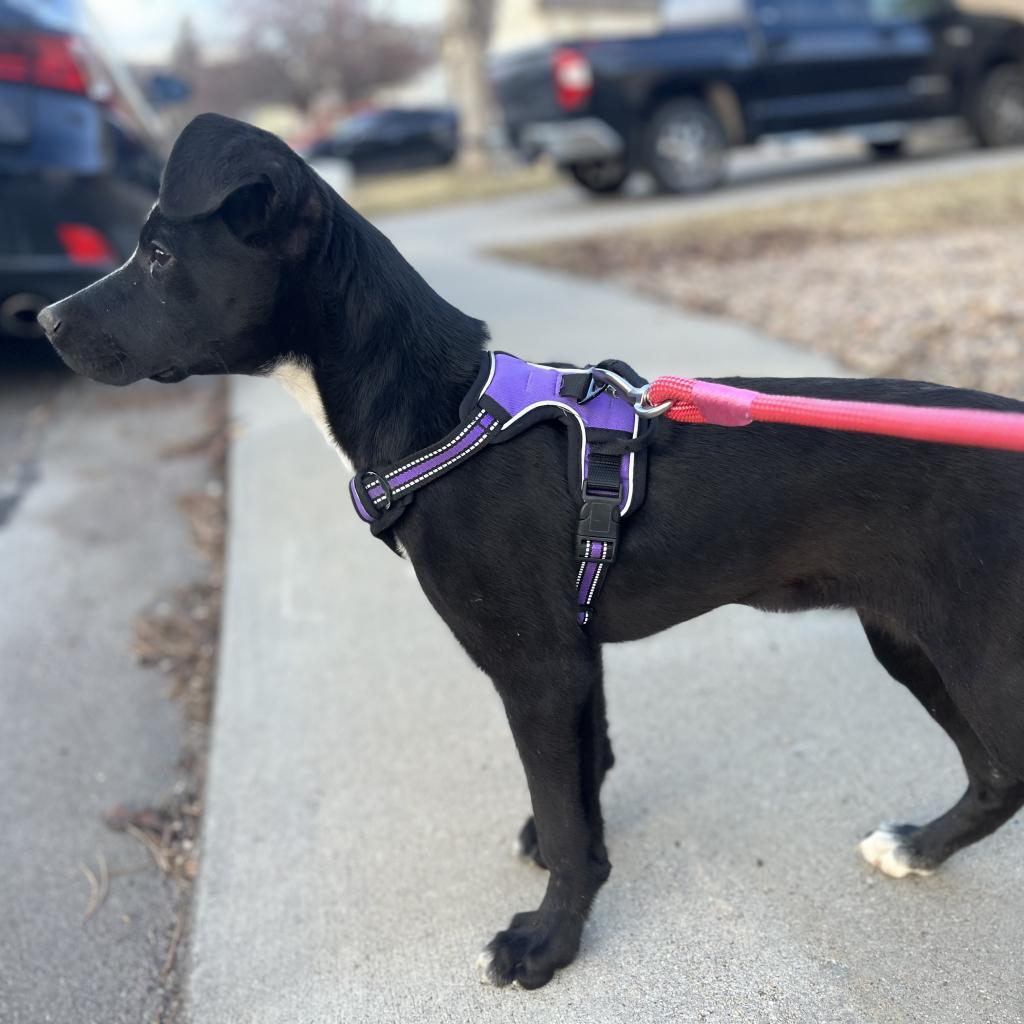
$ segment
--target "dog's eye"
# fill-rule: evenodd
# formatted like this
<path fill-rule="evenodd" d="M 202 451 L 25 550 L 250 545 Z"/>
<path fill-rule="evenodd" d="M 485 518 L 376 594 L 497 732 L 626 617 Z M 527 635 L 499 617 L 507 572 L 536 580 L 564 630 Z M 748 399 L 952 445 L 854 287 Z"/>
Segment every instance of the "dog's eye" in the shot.
<path fill-rule="evenodd" d="M 170 253 L 156 245 L 151 245 L 151 262 L 159 266 L 165 266 L 171 261 L 172 257 Z"/>

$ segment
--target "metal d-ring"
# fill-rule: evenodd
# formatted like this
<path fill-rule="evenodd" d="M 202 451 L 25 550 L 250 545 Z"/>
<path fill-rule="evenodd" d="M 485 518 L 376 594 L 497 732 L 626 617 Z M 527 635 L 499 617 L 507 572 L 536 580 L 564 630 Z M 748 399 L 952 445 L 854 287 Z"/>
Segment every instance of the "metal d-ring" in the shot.
<path fill-rule="evenodd" d="M 620 375 L 604 367 L 594 366 L 589 369 L 593 378 L 611 389 L 612 393 L 631 402 L 637 415 L 643 418 L 653 418 L 662 415 L 670 409 L 673 401 L 667 401 L 655 406 L 651 406 L 646 403 L 650 385 L 646 384 L 638 386 L 632 384 Z"/>
<path fill-rule="evenodd" d="M 674 403 L 670 399 L 655 406 L 645 404 L 648 398 L 649 384 L 643 388 L 643 397 L 634 403 L 634 409 L 637 415 L 642 418 L 649 419 L 655 418 L 667 413 Z"/>
<path fill-rule="evenodd" d="M 384 504 L 380 511 L 385 513 L 391 509 L 393 501 L 393 492 L 391 486 L 385 478 L 373 470 L 368 470 L 361 476 L 361 481 L 372 506 L 377 507 L 375 499 L 371 498 L 369 492 L 375 487 L 379 486 L 383 492 Z M 366 478 L 372 478 L 372 480 L 368 483 Z"/>
<path fill-rule="evenodd" d="M 646 392 L 646 386 L 642 387 L 635 386 L 620 375 L 606 368 L 594 365 L 590 369 L 591 377 L 610 389 L 612 394 L 618 397 L 623 398 L 633 403 L 642 402 Z"/>

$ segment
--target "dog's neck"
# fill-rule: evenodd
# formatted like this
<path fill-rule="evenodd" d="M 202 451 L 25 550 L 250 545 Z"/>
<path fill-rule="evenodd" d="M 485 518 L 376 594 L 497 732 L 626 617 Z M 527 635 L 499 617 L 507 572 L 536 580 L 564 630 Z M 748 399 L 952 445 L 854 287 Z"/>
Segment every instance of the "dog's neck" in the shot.
<path fill-rule="evenodd" d="M 276 364 L 269 376 L 278 382 L 283 388 L 297 403 L 302 411 L 306 413 L 331 447 L 336 451 L 349 472 L 355 470 L 352 461 L 333 435 L 311 365 L 305 360 L 286 357 Z"/>
<path fill-rule="evenodd" d="M 286 356 L 273 373 L 318 423 L 327 438 L 357 468 L 386 465 L 441 438 L 458 424 L 459 405 L 476 377 L 488 336 L 486 326 L 447 303 L 415 272 L 387 239 L 342 202 L 338 208 L 340 225 L 324 248 L 323 267 L 343 268 L 338 293 L 313 296 L 293 355 Z"/>

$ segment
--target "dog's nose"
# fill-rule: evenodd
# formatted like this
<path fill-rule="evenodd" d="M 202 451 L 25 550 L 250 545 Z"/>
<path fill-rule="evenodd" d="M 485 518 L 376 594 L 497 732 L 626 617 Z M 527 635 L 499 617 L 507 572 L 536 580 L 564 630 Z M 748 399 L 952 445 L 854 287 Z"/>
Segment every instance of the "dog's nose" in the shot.
<path fill-rule="evenodd" d="M 47 337 L 52 341 L 62 325 L 62 322 L 55 312 L 53 304 L 42 309 L 37 316 L 37 320 Z"/>

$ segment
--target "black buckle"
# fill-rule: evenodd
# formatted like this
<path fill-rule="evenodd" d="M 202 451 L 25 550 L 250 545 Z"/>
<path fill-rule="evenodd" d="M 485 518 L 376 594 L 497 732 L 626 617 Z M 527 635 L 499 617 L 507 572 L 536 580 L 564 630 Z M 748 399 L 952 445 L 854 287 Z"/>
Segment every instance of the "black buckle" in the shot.
<path fill-rule="evenodd" d="M 576 539 L 577 547 L 577 558 L 582 561 L 608 563 L 614 561 L 617 553 L 619 530 L 619 506 L 622 495 L 600 494 L 585 494 L 585 500 L 580 512 Z M 602 544 L 601 554 L 597 556 L 592 554 L 594 541 Z"/>
<path fill-rule="evenodd" d="M 586 391 L 582 397 L 578 399 L 578 404 L 582 405 L 592 400 L 608 389 L 607 384 L 598 382 L 593 376 L 588 376 L 588 385 Z"/>
<path fill-rule="evenodd" d="M 597 381 L 589 370 L 583 371 L 569 371 L 562 376 L 559 391 L 560 396 L 571 398 L 581 405 L 586 404 L 608 389 L 608 384 Z"/>

